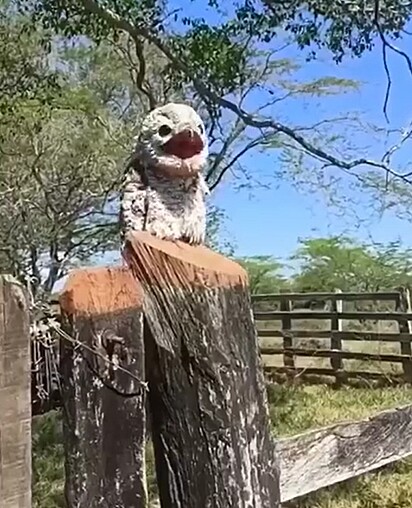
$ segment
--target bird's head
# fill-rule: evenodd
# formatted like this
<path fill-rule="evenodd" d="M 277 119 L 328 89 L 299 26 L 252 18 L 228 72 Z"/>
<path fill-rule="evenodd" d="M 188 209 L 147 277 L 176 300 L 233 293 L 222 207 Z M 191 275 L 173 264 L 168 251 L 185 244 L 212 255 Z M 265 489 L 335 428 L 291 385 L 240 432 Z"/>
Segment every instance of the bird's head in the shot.
<path fill-rule="evenodd" d="M 137 139 L 136 154 L 146 162 L 149 168 L 156 170 L 170 178 L 187 178 L 198 174 L 206 165 L 208 153 L 208 144 L 203 122 L 198 114 L 189 106 L 184 104 L 170 103 L 151 111 L 143 121 L 140 133 Z"/>

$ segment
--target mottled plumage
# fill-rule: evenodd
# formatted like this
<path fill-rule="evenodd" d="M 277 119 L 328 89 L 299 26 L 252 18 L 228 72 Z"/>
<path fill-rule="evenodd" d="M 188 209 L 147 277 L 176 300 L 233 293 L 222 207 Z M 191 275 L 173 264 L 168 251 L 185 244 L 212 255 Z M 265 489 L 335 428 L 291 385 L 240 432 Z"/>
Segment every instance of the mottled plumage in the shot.
<path fill-rule="evenodd" d="M 134 151 L 127 168 L 122 192 L 120 217 L 122 237 L 131 230 L 146 231 L 161 238 L 172 240 L 180 240 L 194 244 L 202 244 L 205 238 L 206 218 L 205 195 L 208 191 L 204 178 L 201 172 L 207 163 L 208 148 L 203 123 L 198 114 L 190 106 L 171 103 L 153 110 L 143 121 Z"/>

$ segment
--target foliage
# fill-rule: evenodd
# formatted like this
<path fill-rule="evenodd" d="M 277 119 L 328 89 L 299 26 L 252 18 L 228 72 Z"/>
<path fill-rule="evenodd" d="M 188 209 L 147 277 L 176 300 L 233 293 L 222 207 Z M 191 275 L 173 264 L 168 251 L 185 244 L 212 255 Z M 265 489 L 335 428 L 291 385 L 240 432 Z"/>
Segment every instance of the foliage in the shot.
<path fill-rule="evenodd" d="M 228 256 L 234 255 L 234 245 L 232 241 L 228 239 L 224 229 L 224 225 L 226 220 L 226 216 L 223 210 L 211 204 L 208 208 L 207 216 L 206 239 L 206 245 L 210 248 Z"/>
<path fill-rule="evenodd" d="M 399 37 L 412 13 L 412 6 L 400 0 L 386 0 L 378 2 L 374 0 L 364 0 L 357 2 L 349 0 L 337 0 L 332 3 L 327 0 L 312 0 L 305 2 L 298 0 L 293 0 L 289 2 L 277 2 L 273 0 L 252 1 L 246 0 L 239 5 L 236 12 L 237 24 L 241 30 L 249 29 L 262 40 L 267 41 L 276 36 L 282 29 L 296 37 L 296 41 L 300 48 L 310 47 L 325 48 L 331 51 L 337 61 L 341 61 L 344 56 L 348 55 L 361 56 L 366 50 L 370 50 L 376 42 L 376 37 L 380 30 L 384 33 L 388 33 L 395 37 Z"/>
<path fill-rule="evenodd" d="M 277 2 L 270 0 L 246 0 L 230 3 L 212 0 L 199 8 L 199 14 L 188 16 L 184 9 L 174 9 L 175 5 L 165 0 L 141 0 L 134 2 L 127 0 L 62 0 L 58 3 L 48 0 L 35 0 L 29 3 L 22 0 L 16 4 L 31 15 L 36 24 L 40 22 L 63 37 L 86 36 L 91 40 L 99 42 L 126 35 L 138 56 L 138 88 L 150 97 L 146 73 L 148 48 L 154 48 L 164 60 L 163 76 L 187 99 L 196 101 L 209 117 L 212 132 L 231 132 L 227 124 L 236 125 L 241 134 L 247 133 L 246 151 L 272 146 L 283 151 L 287 146 L 285 166 L 293 162 L 302 167 L 311 166 L 306 178 L 315 172 L 320 179 L 326 167 L 340 168 L 342 175 L 355 175 L 370 192 L 372 183 L 358 171 L 366 165 L 375 179 L 386 173 L 408 184 L 408 169 L 400 165 L 394 166 L 390 156 L 372 160 L 366 152 L 367 148 L 351 141 L 357 140 L 356 127 L 347 125 L 349 115 L 339 119 L 321 119 L 314 124 L 302 126 L 280 120 L 286 115 L 279 111 L 279 102 L 283 100 L 273 82 L 277 76 L 273 66 L 280 46 L 292 45 L 296 48 L 308 48 L 309 56 L 315 56 L 319 49 L 326 50 L 338 62 L 347 56 L 360 56 L 378 44 L 383 46 L 384 66 L 388 74 L 387 57 L 388 50 L 400 54 L 407 61 L 408 57 L 391 44 L 390 39 L 407 35 L 405 27 L 411 16 L 411 5 L 400 0 L 364 0 L 360 2 L 341 0 L 332 3 L 324 0 Z M 211 178 L 213 184 L 221 179 L 221 170 Z M 392 130 L 395 147 L 401 134 Z M 381 193 L 384 180 L 379 183 Z M 224 150 L 225 140 L 219 146 Z M 231 167 L 226 164 L 223 173 Z"/>
<path fill-rule="evenodd" d="M 2 142 L 0 185 L 1 202 L 0 207 L 0 242 L 3 247 L 6 260 L 2 268 L 20 277 L 29 277 L 35 289 L 41 288 L 47 292 L 51 291 L 56 280 L 62 276 L 73 261 L 81 261 L 98 252 L 102 252 L 112 244 L 117 225 L 110 218 L 113 214 L 108 206 L 114 187 L 120 176 L 119 161 L 123 153 L 122 141 L 125 137 L 122 124 L 112 117 L 92 89 L 79 85 L 70 86 L 62 80 L 61 94 L 49 104 L 39 104 L 28 101 L 19 101 L 18 106 L 21 119 L 16 129 L 7 128 L 7 120 L 0 129 Z"/>
<path fill-rule="evenodd" d="M 240 118 L 221 118 L 217 120 L 204 102 L 196 103 L 193 86 L 182 79 L 178 80 L 165 55 L 153 44 L 136 45 L 127 33 L 106 34 L 104 42 L 96 35 L 99 45 L 90 40 L 81 39 L 71 42 L 67 38 L 53 39 L 50 24 L 44 29 L 31 26 L 27 18 L 8 13 L 4 20 L 4 29 L 16 75 L 25 69 L 32 75 L 41 76 L 35 83 L 33 95 L 28 94 L 29 86 L 25 80 L 15 90 L 13 110 L 4 110 L 0 132 L 1 150 L 0 191 L 1 199 L 0 240 L 1 244 L 0 263 L 1 268 L 31 282 L 34 293 L 51 291 L 55 283 L 76 263 L 85 263 L 117 246 L 117 194 L 123 165 L 139 120 L 151 105 L 168 100 L 191 99 L 205 118 L 211 143 L 210 165 L 206 177 L 213 190 L 229 171 L 236 176 L 236 184 L 239 189 L 262 183 L 249 174 L 242 164 L 242 157 L 251 150 L 278 150 L 285 146 L 280 135 L 252 134 Z M 269 62 L 267 53 L 254 51 L 245 53 L 247 74 L 236 86 L 236 92 L 243 101 L 266 81 L 275 93 L 285 98 L 299 96 L 328 96 L 356 86 L 355 82 L 330 77 L 299 84 L 288 76 L 300 67 L 289 59 L 274 58 Z M 211 205 L 209 213 L 208 241 L 211 246 L 227 253 L 233 252 L 233 246 L 220 238 L 224 212 Z M 76 18 L 76 24 L 71 18 L 61 23 L 75 31 L 82 18 Z M 149 10 L 155 7 L 148 2 L 146 6 Z M 219 54 L 223 51 L 220 46 L 215 49 Z"/>
<path fill-rule="evenodd" d="M 282 268 L 282 264 L 271 256 L 253 256 L 244 258 L 238 260 L 243 267 L 247 270 L 249 278 L 249 286 L 252 294 L 264 294 L 277 292 L 287 287 L 287 281 L 281 273 Z"/>
<path fill-rule="evenodd" d="M 4 2 L 0 2 L 0 45 L 2 49 L 0 56 L 0 116 L 2 123 L 7 120 L 9 115 L 18 113 L 17 100 L 35 100 L 41 103 L 48 102 L 53 94 L 59 92 L 55 74 L 48 68 L 47 59 L 48 52 L 41 43 L 47 37 L 41 37 L 38 30 L 33 29 L 29 20 L 17 15 L 12 16 L 2 9 Z"/>
<path fill-rule="evenodd" d="M 53 49 L 54 66 L 53 85 L 48 85 L 46 97 L 38 87 L 30 95 L 26 90 L 26 81 L 19 81 L 13 96 L 12 108 L 3 108 L 1 115 L 0 138 L 0 268 L 30 282 L 34 294 L 51 291 L 56 281 L 63 276 L 73 264 L 86 262 L 92 257 L 118 246 L 118 229 L 116 203 L 123 166 L 138 120 L 147 110 L 141 95 L 135 89 L 130 71 L 123 63 L 125 47 L 123 40 L 116 45 L 102 45 L 98 48 L 85 44 L 73 46 L 62 43 Z M 41 42 L 47 33 L 26 27 L 27 20 L 21 20 L 21 30 L 13 29 L 20 21 L 14 17 L 6 20 L 3 28 L 8 37 L 11 55 L 16 54 L 16 61 L 23 58 L 16 70 L 12 66 L 7 70 L 19 73 L 23 68 L 32 73 L 31 66 L 43 77 L 44 50 Z M 25 36 L 20 39 L 22 29 Z"/>
<path fill-rule="evenodd" d="M 389 290 L 394 290 L 402 286 L 409 286 L 412 282 L 412 253 L 410 249 L 403 248 L 400 242 L 393 242 L 386 244 L 367 245 L 345 237 L 328 237 L 305 239 L 301 240 L 297 249 L 290 258 L 295 270 L 291 277 L 286 277 L 284 264 L 270 256 L 254 256 L 238 259 L 248 272 L 252 294 L 274 293 L 286 290 L 301 292 L 333 292 L 338 289 L 349 292 L 373 292 Z"/>
<path fill-rule="evenodd" d="M 61 414 L 57 411 L 53 411 L 33 419 L 32 440 L 33 492 L 33 508 L 63 508 L 65 505 L 63 492 L 64 480 L 64 456 Z"/>
<path fill-rule="evenodd" d="M 412 257 L 409 249 L 403 249 L 398 242 L 373 247 L 342 237 L 304 239 L 292 259 L 299 264 L 293 280 L 294 286 L 300 291 L 334 291 L 338 289 L 345 291 L 369 291 L 392 290 L 400 286 L 409 284 L 412 280 Z"/>
<path fill-rule="evenodd" d="M 22 9 L 33 14 L 36 21 L 42 20 L 67 36 L 85 34 L 99 41 L 115 28 L 105 12 L 113 13 L 117 18 L 140 28 L 143 37 L 170 36 L 173 25 L 171 19 L 186 26 L 187 30 L 171 37 L 172 47 L 175 54 L 186 57 L 191 70 L 198 76 L 199 71 L 206 72 L 205 79 L 232 91 L 237 78 L 241 84 L 245 72 L 247 55 L 253 42 L 262 41 L 267 43 L 283 34 L 290 35 L 300 48 L 310 47 L 327 48 L 339 62 L 346 55 L 359 56 L 373 47 L 380 32 L 399 38 L 412 13 L 412 6 L 400 0 L 383 0 L 378 3 L 374 0 L 365 0 L 356 3 L 349 0 L 338 0 L 332 4 L 326 0 L 275 2 L 271 0 L 245 0 L 234 3 L 227 10 L 227 4 L 217 0 L 208 0 L 209 7 L 219 15 L 220 22 L 212 24 L 202 16 L 188 17 L 185 12 L 174 11 L 166 0 L 141 0 L 132 2 L 128 0 L 82 1 L 63 0 L 57 4 L 49 0 L 37 0 L 29 4 L 20 1 Z"/>

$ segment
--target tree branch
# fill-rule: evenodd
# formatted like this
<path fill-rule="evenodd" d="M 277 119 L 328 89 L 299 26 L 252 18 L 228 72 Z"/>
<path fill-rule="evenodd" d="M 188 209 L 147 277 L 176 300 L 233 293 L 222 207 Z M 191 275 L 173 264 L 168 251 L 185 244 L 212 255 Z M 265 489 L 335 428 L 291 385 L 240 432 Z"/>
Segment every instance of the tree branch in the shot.
<path fill-rule="evenodd" d="M 384 101 L 383 110 L 386 120 L 389 122 L 387 111 L 390 96 L 390 92 L 392 87 L 392 81 L 388 64 L 387 57 L 387 50 L 388 48 L 399 55 L 403 57 L 412 77 L 412 61 L 408 54 L 388 41 L 381 27 L 379 19 L 380 11 L 380 0 L 375 0 L 374 5 L 374 18 L 373 22 L 377 30 L 380 39 L 382 43 L 382 55 L 384 68 L 387 80 L 387 84 Z"/>
<path fill-rule="evenodd" d="M 181 70 L 192 82 L 195 89 L 203 99 L 233 113 L 242 120 L 247 126 L 262 130 L 270 130 L 272 135 L 276 133 L 283 133 L 311 155 L 315 156 L 327 163 L 342 169 L 351 170 L 356 167 L 364 165 L 383 170 L 388 174 L 400 179 L 407 183 L 411 183 L 407 176 L 399 173 L 383 162 L 361 157 L 353 160 L 346 160 L 337 157 L 320 148 L 298 133 L 292 128 L 280 122 L 267 118 L 262 119 L 250 114 L 228 99 L 219 96 L 197 77 L 187 64 L 174 54 L 172 48 L 157 35 L 144 26 L 136 26 L 112 11 L 102 7 L 94 0 L 79 0 L 87 11 L 104 19 L 113 29 L 125 31 L 131 36 L 134 41 L 138 41 L 142 37 L 159 49 L 177 69 Z M 401 50 L 396 49 L 396 53 L 403 54 Z M 394 48 L 388 43 L 388 47 Z"/>

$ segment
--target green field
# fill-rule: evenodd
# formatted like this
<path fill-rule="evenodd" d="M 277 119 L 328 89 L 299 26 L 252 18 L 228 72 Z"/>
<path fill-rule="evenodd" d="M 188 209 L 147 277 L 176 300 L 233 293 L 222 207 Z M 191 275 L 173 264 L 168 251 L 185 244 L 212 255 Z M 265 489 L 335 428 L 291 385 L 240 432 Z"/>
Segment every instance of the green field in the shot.
<path fill-rule="evenodd" d="M 337 390 L 323 385 L 313 386 L 301 386 L 271 385 L 268 390 L 270 405 L 270 411 L 274 435 L 285 436 L 345 420 L 362 418 L 381 410 L 412 402 L 412 388 L 398 387 L 377 389 L 348 387 Z M 412 460 L 407 460 L 385 468 L 377 472 L 329 489 L 325 489 L 304 499 L 288 503 L 284 508 L 412 508 Z M 63 508 L 63 494 L 64 472 L 62 438 L 58 412 L 35 418 L 33 438 L 34 497 L 33 508 Z M 155 487 L 152 452 L 148 449 L 148 475 L 151 493 L 154 494 Z"/>

